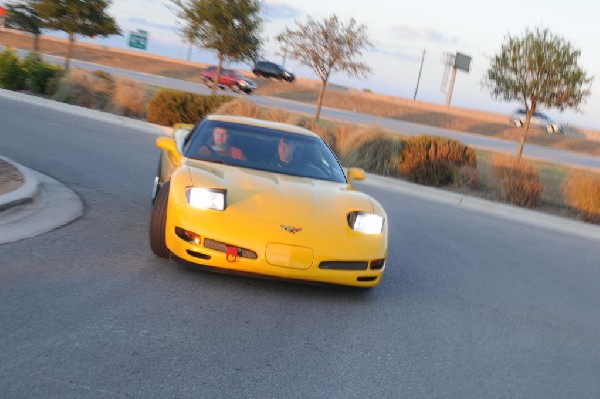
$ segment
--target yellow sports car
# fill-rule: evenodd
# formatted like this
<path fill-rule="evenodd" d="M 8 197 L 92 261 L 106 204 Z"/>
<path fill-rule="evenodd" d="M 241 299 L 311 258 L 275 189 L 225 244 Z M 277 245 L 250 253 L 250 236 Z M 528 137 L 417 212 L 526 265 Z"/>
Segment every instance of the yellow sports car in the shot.
<path fill-rule="evenodd" d="M 152 194 L 153 204 L 149 235 L 151 249 L 157 256 L 235 272 L 250 273 L 279 278 L 373 288 L 379 283 L 384 272 L 387 253 L 387 233 L 386 214 L 382 206 L 371 197 L 353 188 L 352 181 L 365 179 L 364 170 L 349 167 L 346 175 L 332 151 L 318 135 L 306 129 L 290 125 L 234 116 L 210 115 L 196 125 L 176 125 L 172 137 L 159 137 L 155 142 L 162 152 Z"/>

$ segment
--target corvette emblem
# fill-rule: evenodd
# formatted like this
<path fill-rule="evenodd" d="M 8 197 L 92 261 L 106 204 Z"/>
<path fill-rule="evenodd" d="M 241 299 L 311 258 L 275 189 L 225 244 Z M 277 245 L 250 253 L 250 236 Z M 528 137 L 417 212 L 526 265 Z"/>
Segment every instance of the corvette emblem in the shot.
<path fill-rule="evenodd" d="M 296 227 L 284 225 L 280 225 L 283 229 L 289 233 L 294 234 L 302 230 L 302 228 L 300 227 Z"/>

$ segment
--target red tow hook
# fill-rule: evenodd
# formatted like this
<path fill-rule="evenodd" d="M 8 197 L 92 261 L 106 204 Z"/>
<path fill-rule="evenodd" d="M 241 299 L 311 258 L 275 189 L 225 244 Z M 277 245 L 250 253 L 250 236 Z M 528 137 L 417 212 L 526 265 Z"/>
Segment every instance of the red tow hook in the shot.
<path fill-rule="evenodd" d="M 226 259 L 229 262 L 233 262 L 237 261 L 240 251 L 241 253 L 240 249 L 234 246 L 227 246 Z"/>

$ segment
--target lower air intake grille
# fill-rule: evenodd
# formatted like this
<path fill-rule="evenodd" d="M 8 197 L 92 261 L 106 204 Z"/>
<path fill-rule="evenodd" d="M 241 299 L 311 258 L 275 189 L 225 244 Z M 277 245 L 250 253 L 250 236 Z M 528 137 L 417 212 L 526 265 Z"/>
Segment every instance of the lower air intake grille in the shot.
<path fill-rule="evenodd" d="M 326 261 L 320 263 L 319 268 L 323 269 L 344 270 L 366 270 L 369 262 L 363 261 Z"/>

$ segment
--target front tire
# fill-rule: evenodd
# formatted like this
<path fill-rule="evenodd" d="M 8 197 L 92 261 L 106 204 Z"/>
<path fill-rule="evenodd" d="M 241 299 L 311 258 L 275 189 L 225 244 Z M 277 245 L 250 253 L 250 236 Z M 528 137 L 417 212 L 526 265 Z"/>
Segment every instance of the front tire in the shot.
<path fill-rule="evenodd" d="M 153 206 L 151 215 L 149 231 L 149 239 L 152 252 L 157 256 L 163 258 L 168 258 L 170 254 L 170 251 L 167 247 L 165 238 L 166 222 L 168 199 L 169 194 L 170 182 L 167 182 L 159 191 Z"/>

